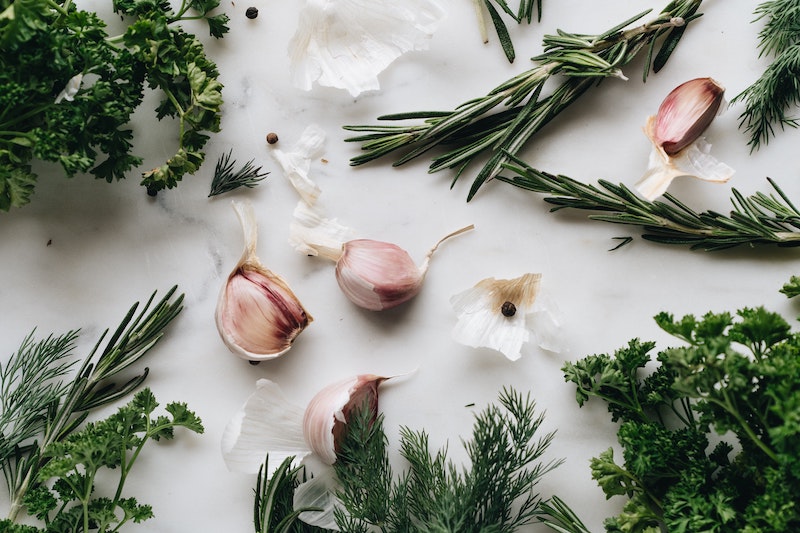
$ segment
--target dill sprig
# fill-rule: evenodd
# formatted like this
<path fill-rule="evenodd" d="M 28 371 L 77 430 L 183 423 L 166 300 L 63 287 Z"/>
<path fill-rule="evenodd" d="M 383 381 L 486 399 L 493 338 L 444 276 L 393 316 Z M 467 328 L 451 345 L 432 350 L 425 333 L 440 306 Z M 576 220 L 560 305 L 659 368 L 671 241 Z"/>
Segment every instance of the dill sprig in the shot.
<path fill-rule="evenodd" d="M 469 100 L 451 111 L 423 111 L 380 116 L 378 120 L 394 121 L 422 119 L 422 123 L 402 125 L 346 125 L 343 129 L 363 133 L 345 140 L 360 143 L 364 153 L 351 159 L 351 165 L 360 165 L 400 150 L 405 151 L 393 164 L 398 167 L 440 145 L 451 147 L 446 153 L 433 157 L 429 169 L 430 173 L 448 169 L 455 170 L 454 183 L 471 163 L 483 154 L 489 157 L 478 172 L 468 194 L 469 201 L 486 181 L 497 176 L 511 155 L 516 154 L 531 137 L 575 101 L 591 87 L 608 77 L 624 77 L 621 70 L 644 51 L 647 59 L 642 72 L 645 80 L 651 69 L 656 73 L 664 66 L 691 21 L 700 16 L 697 12 L 703 0 L 672 0 L 660 14 L 648 22 L 629 28 L 633 24 L 646 16 L 649 9 L 598 35 L 573 34 L 562 31 L 544 37 L 544 52 L 532 59 L 537 63 L 535 67 L 504 82 L 485 96 Z M 545 96 L 544 85 L 557 76 L 561 79 L 553 91 Z"/>
<path fill-rule="evenodd" d="M 544 501 L 534 490 L 542 477 L 560 464 L 560 460 L 541 462 L 542 457 L 555 436 L 552 432 L 538 437 L 543 420 L 530 396 L 505 387 L 499 396 L 499 401 L 476 414 L 471 439 L 464 442 L 469 461 L 460 467 L 448 459 L 446 449 L 431 454 L 427 432 L 401 428 L 400 454 L 408 461 L 408 469 L 395 478 L 389 462 L 382 414 L 373 420 L 368 408 L 357 410 L 349 421 L 349 429 L 334 467 L 342 488 L 338 493 L 342 507 L 335 510 L 339 530 L 356 533 L 379 530 L 385 533 L 416 530 L 418 524 L 424 524 L 427 531 L 458 531 L 462 533 L 494 532 L 510 533 L 527 524 L 537 523 L 558 524 L 568 533 L 586 533 L 578 521 L 569 526 L 570 518 L 575 516 L 560 499 L 551 506 L 543 507 Z M 549 514 L 551 510 L 563 513 L 555 523 Z"/>
<path fill-rule="evenodd" d="M 79 427 L 91 412 L 131 393 L 143 383 L 149 372 L 147 367 L 140 373 L 117 382 L 120 373 L 141 359 L 162 337 L 166 328 L 182 309 L 183 294 L 173 299 L 177 287 L 173 287 L 151 309 L 156 293 L 152 294 L 138 314 L 139 302 L 133 305 L 103 346 L 109 329 L 103 333 L 88 356 L 84 359 L 71 381 L 62 382 L 71 366 L 66 360 L 73 350 L 77 331 L 33 344 L 30 336 L 26 338 L 16 356 L 12 358 L 0 375 L 0 406 L 13 405 L 24 397 L 25 409 L 17 411 L 18 416 L 9 424 L 0 425 L 0 443 L 11 443 L 13 451 L 0 456 L 10 498 L 9 520 L 14 521 L 22 508 L 25 495 L 39 483 L 38 473 L 49 460 L 42 452 L 53 443 L 62 442 Z M 30 361 L 20 362 L 20 357 L 30 357 Z M 36 374 L 29 371 L 36 368 Z"/>
<path fill-rule="evenodd" d="M 535 7 L 537 12 L 537 21 L 541 21 L 542 5 L 542 0 L 520 0 L 517 11 L 513 11 L 506 0 L 472 0 L 477 16 L 481 37 L 484 43 L 489 42 L 488 31 L 484 11 L 484 6 L 490 17 L 499 41 L 508 61 L 512 63 L 516 56 L 512 40 L 505 22 L 496 5 L 516 22 L 520 24 L 524 21 L 530 24 L 532 20 Z"/>
<path fill-rule="evenodd" d="M 241 187 L 253 188 L 269 174 L 268 172 L 261 173 L 261 167 L 254 167 L 254 159 L 252 159 L 245 164 L 238 170 L 234 170 L 236 162 L 230 160 L 232 153 L 232 149 L 220 157 L 216 164 L 209 197 L 229 192 Z"/>
<path fill-rule="evenodd" d="M 773 60 L 757 80 L 732 99 L 732 103 L 744 101 L 745 109 L 740 116 L 740 126 L 750 137 L 748 143 L 752 151 L 757 150 L 775 135 L 775 128 L 798 127 L 798 119 L 786 115 L 789 110 L 796 109 L 800 101 L 800 9 L 800 4 L 795 0 L 769 0 L 758 5 L 755 11 L 756 17 L 755 21 L 765 20 L 764 26 L 759 34 L 759 57 L 771 56 Z"/>
<path fill-rule="evenodd" d="M 515 173 L 514 177 L 497 176 L 499 180 L 530 191 L 552 195 L 543 200 L 554 206 L 551 212 L 566 208 L 597 211 L 588 218 L 617 224 L 641 226 L 644 231 L 641 238 L 664 244 L 687 245 L 694 249 L 713 251 L 744 245 L 775 245 L 784 247 L 800 245 L 800 212 L 772 179 L 766 178 L 776 194 L 757 193 L 746 197 L 733 188 L 731 201 L 733 208 L 728 216 L 714 211 L 696 212 L 669 193 L 663 195 L 664 200 L 648 201 L 622 184 L 616 184 L 600 179 L 597 186 L 580 182 L 566 176 L 552 174 L 535 169 L 517 158 L 504 167 Z M 630 242 L 631 238 L 626 236 L 621 245 Z"/>

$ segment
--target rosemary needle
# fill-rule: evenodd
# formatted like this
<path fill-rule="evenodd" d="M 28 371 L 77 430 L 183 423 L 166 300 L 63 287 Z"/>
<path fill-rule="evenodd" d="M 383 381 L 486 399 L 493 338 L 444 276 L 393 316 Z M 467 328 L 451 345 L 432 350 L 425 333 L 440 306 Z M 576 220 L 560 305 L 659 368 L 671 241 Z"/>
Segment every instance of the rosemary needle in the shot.
<path fill-rule="evenodd" d="M 552 174 L 534 169 L 517 158 L 503 166 L 517 175 L 511 178 L 498 176 L 498 180 L 530 191 L 552 195 L 544 200 L 554 206 L 551 211 L 569 208 L 594 211 L 588 218 L 619 224 L 640 226 L 644 229 L 643 239 L 666 244 L 688 245 L 693 249 L 712 251 L 746 245 L 800 246 L 800 212 L 772 179 L 766 178 L 777 195 L 759 192 L 746 197 L 736 190 L 732 190 L 732 210 L 728 216 L 712 211 L 696 212 L 670 194 L 664 194 L 665 201 L 648 201 L 621 184 L 616 185 L 600 179 L 597 186 L 582 183 L 566 176 Z M 620 245 L 627 244 L 632 239 L 626 238 Z"/>
<path fill-rule="evenodd" d="M 249 161 L 238 170 L 234 170 L 235 166 L 235 160 L 231 161 L 232 148 L 227 153 L 220 156 L 216 164 L 209 197 L 229 192 L 243 186 L 249 188 L 253 188 L 269 174 L 267 173 L 261 173 L 261 167 L 255 167 L 252 159 Z"/>
<path fill-rule="evenodd" d="M 454 183 L 477 157 L 488 154 L 488 159 L 478 172 L 468 194 L 469 201 L 486 181 L 497 176 L 511 155 L 516 154 L 528 140 L 591 87 L 607 77 L 624 77 L 621 69 L 631 63 L 642 51 L 647 55 L 643 75 L 645 80 L 651 68 L 656 72 L 662 68 L 683 35 L 688 23 L 700 16 L 697 12 L 703 0 L 672 0 L 657 17 L 638 26 L 626 29 L 650 13 L 645 11 L 598 35 L 573 34 L 562 31 L 544 37 L 544 53 L 532 59 L 537 63 L 535 67 L 501 84 L 485 96 L 470 100 L 450 111 L 424 111 L 380 116 L 378 120 L 393 121 L 423 119 L 422 123 L 406 125 L 346 125 L 343 129 L 362 133 L 345 141 L 360 143 L 364 153 L 351 159 L 351 165 L 360 165 L 399 150 L 405 151 L 393 164 L 398 167 L 438 146 L 450 146 L 446 153 L 433 157 L 429 172 L 451 169 L 455 170 Z M 548 95 L 543 90 L 546 82 L 560 76 L 560 83 Z M 657 42 L 662 43 L 656 53 Z"/>

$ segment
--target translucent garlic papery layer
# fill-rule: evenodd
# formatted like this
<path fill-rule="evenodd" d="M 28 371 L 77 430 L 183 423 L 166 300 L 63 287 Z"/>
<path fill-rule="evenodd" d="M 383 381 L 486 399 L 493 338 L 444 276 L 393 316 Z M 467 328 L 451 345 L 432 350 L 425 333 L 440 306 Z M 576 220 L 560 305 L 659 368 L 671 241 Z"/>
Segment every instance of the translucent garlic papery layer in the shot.
<path fill-rule="evenodd" d="M 432 36 L 446 12 L 435 0 L 308 0 L 299 15 L 298 28 L 289 45 L 290 68 L 293 86 L 309 91 L 315 81 L 324 86 L 345 89 L 354 97 L 367 90 L 377 90 L 380 86 L 377 76 L 397 58 L 408 51 L 426 49 Z"/>
<path fill-rule="evenodd" d="M 249 360 L 258 361 L 275 358 L 287 352 L 296 338 L 313 320 L 289 287 L 285 280 L 262 265 L 255 252 L 257 241 L 257 228 L 252 207 L 250 203 L 232 202 L 241 223 L 245 239 L 244 252 L 223 286 L 218 301 L 215 316 L 216 325 L 223 341 L 234 354 Z"/>
<path fill-rule="evenodd" d="M 312 160 L 321 157 L 326 137 L 325 133 L 317 124 L 311 124 L 305 128 L 296 144 L 286 151 L 276 148 L 272 149 L 272 154 L 283 170 L 285 175 L 295 190 L 304 202 L 309 205 L 315 204 L 321 192 L 318 186 L 310 179 L 309 174 Z"/>
<path fill-rule="evenodd" d="M 473 347 L 485 347 L 501 352 L 510 360 L 520 359 L 522 345 L 530 340 L 531 334 L 536 335 L 540 348 L 556 352 L 561 350 L 560 324 L 557 307 L 540 289 L 541 274 L 528 273 L 516 278 L 506 279 L 488 278 L 480 281 L 473 287 L 455 295 L 450 300 L 458 319 L 452 333 L 453 338 L 458 342 Z"/>

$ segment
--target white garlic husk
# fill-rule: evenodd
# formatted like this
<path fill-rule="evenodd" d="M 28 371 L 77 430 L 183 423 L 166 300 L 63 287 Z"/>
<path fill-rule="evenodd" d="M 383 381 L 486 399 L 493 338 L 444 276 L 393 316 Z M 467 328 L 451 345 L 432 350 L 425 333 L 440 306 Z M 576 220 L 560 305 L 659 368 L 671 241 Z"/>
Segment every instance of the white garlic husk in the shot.
<path fill-rule="evenodd" d="M 314 81 L 323 86 L 345 89 L 354 97 L 366 91 L 379 89 L 378 75 L 401 55 L 409 51 L 427 49 L 430 39 L 444 16 L 444 10 L 436 0 L 406 0 L 399 2 L 392 0 L 307 0 L 299 16 L 298 28 L 289 45 L 290 71 L 293 86 L 303 90 L 311 90 Z"/>
<path fill-rule="evenodd" d="M 221 449 L 226 464 L 229 470 L 250 473 L 256 473 L 263 463 L 265 456 L 269 453 L 268 478 L 280 463 L 288 457 L 294 457 L 293 464 L 298 464 L 313 455 L 326 465 L 333 464 L 351 414 L 356 409 L 368 404 L 373 419 L 378 413 L 378 386 L 390 377 L 365 374 L 341 380 L 322 389 L 312 398 L 305 409 L 288 400 L 279 385 L 267 379 L 259 379 L 254 392 L 227 425 L 223 433 Z"/>
<path fill-rule="evenodd" d="M 275 358 L 287 352 L 296 338 L 313 320 L 283 278 L 263 266 L 256 254 L 257 228 L 252 204 L 234 201 L 233 205 L 244 232 L 245 244 L 242 256 L 227 278 L 220 293 L 215 314 L 216 325 L 223 342 L 234 354 L 251 361 L 261 361 Z"/>
<path fill-rule="evenodd" d="M 83 73 L 78 73 L 70 79 L 56 97 L 55 101 L 56 105 L 65 100 L 69 102 L 72 102 L 80 89 L 83 81 Z"/>
<path fill-rule="evenodd" d="M 466 226 L 443 237 L 427 253 L 422 263 L 418 266 L 407 252 L 395 244 L 369 239 L 347 239 L 353 231 L 334 220 L 322 216 L 318 208 L 299 202 L 294 213 L 294 221 L 290 229 L 290 243 L 299 251 L 307 255 L 320 256 L 336 263 L 335 275 L 340 288 L 347 298 L 356 305 L 365 309 L 377 311 L 393 308 L 413 298 L 421 289 L 433 254 L 442 243 L 452 237 L 473 229 L 473 225 Z"/>
<path fill-rule="evenodd" d="M 451 297 L 451 304 L 458 317 L 452 333 L 454 340 L 467 346 L 488 348 L 500 352 L 512 361 L 520 359 L 522 346 L 534 337 L 541 348 L 553 352 L 561 352 L 562 338 L 560 331 L 561 320 L 557 305 L 541 288 L 541 273 L 526 273 L 516 278 L 510 279 L 485 278 L 474 286 Z"/>
<path fill-rule="evenodd" d="M 715 117 L 724 110 L 724 88 L 712 78 L 696 78 L 680 85 L 671 91 L 661 104 L 656 115 L 649 117 L 644 130 L 652 144 L 647 171 L 635 186 L 641 195 L 651 201 L 665 193 L 672 181 L 679 176 L 688 176 L 711 182 L 725 183 L 735 174 L 733 169 L 710 155 L 711 146 L 702 136 Z"/>

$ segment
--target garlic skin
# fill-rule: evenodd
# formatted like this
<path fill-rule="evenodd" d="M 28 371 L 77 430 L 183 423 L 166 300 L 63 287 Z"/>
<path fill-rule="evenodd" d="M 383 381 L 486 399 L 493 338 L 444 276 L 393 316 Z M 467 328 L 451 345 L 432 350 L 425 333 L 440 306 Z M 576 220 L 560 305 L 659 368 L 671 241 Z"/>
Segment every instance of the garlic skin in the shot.
<path fill-rule="evenodd" d="M 347 424 L 353 411 L 367 404 L 373 420 L 378 415 L 378 388 L 381 383 L 390 378 L 369 374 L 365 374 L 342 380 L 325 387 L 314 396 L 306 408 L 303 420 L 303 434 L 309 448 L 326 464 L 331 465 L 335 463 L 340 443 L 347 429 Z"/>
<path fill-rule="evenodd" d="M 295 457 L 294 465 L 304 462 L 313 455 L 326 465 L 333 464 L 348 421 L 352 412 L 368 402 L 373 418 L 378 414 L 378 386 L 389 378 L 370 374 L 364 374 L 341 380 L 322 389 L 312 398 L 305 409 L 288 400 L 278 384 L 268 379 L 258 379 L 255 390 L 225 427 L 221 443 L 223 457 L 229 470 L 248 473 L 256 473 L 263 463 L 265 456 L 269 453 L 268 478 L 286 457 Z"/>
<path fill-rule="evenodd" d="M 54 103 L 58 104 L 65 100 L 69 102 L 73 102 L 75 96 L 81 87 L 83 78 L 83 73 L 79 73 L 71 78 L 57 96 Z"/>
<path fill-rule="evenodd" d="M 302 90 L 311 90 L 314 81 L 323 86 L 345 89 L 354 97 L 366 91 L 379 89 L 378 75 L 401 55 L 409 51 L 427 49 L 431 37 L 446 13 L 436 0 L 406 0 L 399 2 L 392 0 L 307 0 L 300 13 L 297 31 L 289 43 L 290 72 L 293 85 Z"/>
<path fill-rule="evenodd" d="M 226 280 L 219 295 L 215 316 L 216 325 L 223 342 L 234 354 L 251 361 L 261 361 L 275 358 L 287 352 L 298 335 L 313 321 L 284 279 L 264 267 L 256 255 L 257 229 L 252 204 L 233 201 L 233 206 L 241 223 L 245 238 L 245 247 L 242 256 Z"/>
<path fill-rule="evenodd" d="M 282 168 L 286 177 L 304 202 L 310 205 L 315 204 L 321 192 L 318 186 L 310 179 L 309 174 L 312 160 L 320 157 L 323 153 L 326 136 L 324 131 L 317 124 L 311 124 L 305 128 L 297 142 L 287 152 L 277 148 L 272 149 L 272 155 Z"/>
<path fill-rule="evenodd" d="M 649 117 L 644 130 L 652 144 L 648 168 L 636 186 L 640 194 L 650 201 L 665 193 L 672 181 L 678 176 L 689 176 L 711 182 L 725 183 L 733 176 L 734 170 L 710 155 L 711 145 L 701 136 L 717 115 L 724 110 L 724 88 L 711 78 L 698 78 L 683 83 L 670 92 L 660 106 L 657 115 Z"/>
<path fill-rule="evenodd" d="M 458 319 L 452 333 L 453 339 L 462 344 L 476 348 L 483 347 L 498 351 L 513 361 L 520 359 L 522 345 L 530 341 L 531 335 L 535 336 L 540 347 L 551 352 L 561 352 L 560 320 L 557 306 L 541 289 L 541 273 L 527 273 L 516 278 L 506 279 L 485 278 L 472 287 L 453 296 L 450 300 Z"/>

